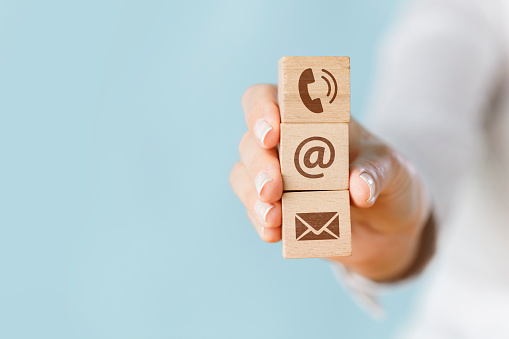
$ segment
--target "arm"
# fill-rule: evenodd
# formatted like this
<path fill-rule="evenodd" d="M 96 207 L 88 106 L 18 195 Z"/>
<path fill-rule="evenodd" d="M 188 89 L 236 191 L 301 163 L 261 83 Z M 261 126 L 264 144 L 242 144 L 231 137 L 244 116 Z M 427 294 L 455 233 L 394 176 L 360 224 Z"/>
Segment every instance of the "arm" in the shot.
<path fill-rule="evenodd" d="M 393 281 L 403 280 L 419 274 L 425 267 L 434 254 L 438 227 L 444 223 L 453 204 L 456 192 L 472 161 L 483 161 L 479 159 L 482 143 L 482 124 L 492 102 L 500 76 L 504 71 L 501 64 L 503 53 L 498 34 L 496 7 L 489 1 L 460 2 L 452 0 L 416 1 L 413 6 L 396 26 L 385 45 L 380 66 L 380 74 L 369 114 L 365 118 L 365 124 L 400 152 L 415 165 L 424 180 L 426 186 L 432 197 L 434 208 L 420 236 L 419 246 L 414 263 Z"/>
<path fill-rule="evenodd" d="M 430 197 L 413 162 L 433 179 L 445 171 L 437 162 L 434 156 L 436 148 L 458 150 L 454 145 L 461 144 L 461 140 L 450 143 L 448 138 L 457 133 L 454 128 L 462 128 L 453 116 L 445 115 L 447 108 L 454 108 L 461 112 L 478 101 L 463 103 L 460 108 L 454 107 L 458 100 L 449 100 L 449 94 L 460 100 L 465 95 L 472 95 L 483 86 L 472 88 L 467 83 L 490 78 L 487 67 L 480 67 L 471 75 L 437 84 L 443 79 L 432 69 L 427 68 L 429 59 L 420 57 L 421 51 L 401 40 L 397 56 L 401 58 L 388 59 L 386 69 L 395 73 L 387 75 L 374 110 L 377 122 L 372 125 L 397 147 L 401 147 L 402 153 L 387 142 L 375 136 L 361 125 L 352 120 L 350 124 L 350 192 L 352 204 L 352 238 L 354 253 L 352 257 L 329 259 L 342 264 L 350 271 L 378 282 L 391 282 L 404 279 L 421 271 L 429 258 L 421 255 L 434 244 L 432 226 Z M 277 153 L 275 148 L 279 140 L 279 127 L 280 121 L 276 87 L 271 85 L 258 85 L 248 89 L 243 98 L 243 106 L 248 130 L 240 142 L 239 149 L 241 159 L 232 170 L 230 181 L 234 191 L 247 209 L 248 216 L 260 237 L 267 242 L 275 242 L 281 240 L 281 206 L 282 182 Z M 454 62 L 458 56 L 454 42 L 456 38 L 454 29 L 449 36 L 439 29 L 437 35 L 446 39 L 438 46 L 428 46 L 442 53 L 433 60 L 440 62 L 446 57 L 445 67 L 459 66 L 453 75 L 460 75 L 465 69 Z M 470 53 L 466 67 L 491 64 L 492 59 L 483 60 L 484 52 Z M 408 111 L 420 112 L 424 109 L 447 119 L 442 123 L 433 120 L 433 116 L 417 114 L 406 115 Z M 426 44 L 434 44 L 433 34 L 425 35 L 418 47 L 427 51 Z M 471 42 L 468 37 L 459 41 L 459 50 L 465 52 L 462 46 L 476 46 L 477 40 Z M 412 124 L 421 134 L 411 134 L 401 130 L 411 129 Z M 429 183 L 430 191 L 435 194 L 436 184 Z M 406 58 L 416 58 L 406 66 Z M 453 88 L 459 92 L 440 92 Z M 443 151 L 446 157 L 455 153 Z M 404 81 L 413 80 L 414 87 Z M 439 20 L 447 22 L 447 16 Z M 408 39 L 412 42 L 413 32 Z M 430 130 L 430 125 L 438 127 Z M 438 75 L 434 79 L 430 74 Z"/>
<path fill-rule="evenodd" d="M 433 197 L 437 222 L 441 224 L 450 209 L 458 185 L 472 162 L 477 160 L 482 143 L 482 124 L 492 100 L 499 76 L 503 71 L 501 64 L 502 51 L 498 36 L 496 10 L 489 0 L 477 1 L 432 0 L 428 1 L 418 1 L 395 27 L 389 41 L 385 44 L 381 61 L 379 81 L 375 87 L 375 97 L 364 122 L 375 132 L 393 145 L 417 167 Z"/>

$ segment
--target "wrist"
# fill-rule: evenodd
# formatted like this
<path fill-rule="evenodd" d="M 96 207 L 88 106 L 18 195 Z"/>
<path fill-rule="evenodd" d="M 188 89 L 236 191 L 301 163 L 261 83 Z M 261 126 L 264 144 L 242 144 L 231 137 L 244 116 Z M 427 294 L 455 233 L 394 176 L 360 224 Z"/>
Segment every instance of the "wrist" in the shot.
<path fill-rule="evenodd" d="M 383 256 L 369 262 L 357 265 L 351 269 L 369 279 L 376 282 L 394 282 L 406 279 L 417 275 L 423 271 L 434 254 L 436 243 L 436 226 L 434 217 L 431 211 L 425 223 L 415 231 L 397 235 L 393 235 L 386 239 L 385 249 Z"/>

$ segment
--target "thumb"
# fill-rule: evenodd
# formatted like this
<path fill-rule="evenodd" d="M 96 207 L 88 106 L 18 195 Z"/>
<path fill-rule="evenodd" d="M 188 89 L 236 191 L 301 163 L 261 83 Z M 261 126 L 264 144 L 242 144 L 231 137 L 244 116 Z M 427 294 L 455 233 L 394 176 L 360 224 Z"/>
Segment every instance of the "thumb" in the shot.
<path fill-rule="evenodd" d="M 381 194 L 386 192 L 393 184 L 395 179 L 400 171 L 399 162 L 395 153 L 390 147 L 383 144 L 376 140 L 372 140 L 362 145 L 358 145 L 359 149 L 356 153 L 359 155 L 353 161 L 350 166 L 350 194 L 353 205 L 360 208 L 367 208 L 373 206 Z"/>

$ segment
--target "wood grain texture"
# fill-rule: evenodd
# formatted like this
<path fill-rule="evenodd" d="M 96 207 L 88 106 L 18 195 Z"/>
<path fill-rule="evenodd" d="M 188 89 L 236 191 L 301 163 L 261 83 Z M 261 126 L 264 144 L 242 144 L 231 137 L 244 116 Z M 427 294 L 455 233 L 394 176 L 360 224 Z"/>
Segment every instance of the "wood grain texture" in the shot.
<path fill-rule="evenodd" d="M 283 256 L 287 259 L 350 256 L 352 252 L 351 243 L 350 208 L 349 190 L 340 191 L 286 192 L 282 198 L 282 244 Z"/>
<path fill-rule="evenodd" d="M 309 57 L 295 56 L 293 57 L 283 57 L 279 61 L 278 97 L 282 123 L 295 122 L 348 122 L 350 118 L 350 57 L 329 56 L 325 57 Z M 306 102 L 306 92 L 309 96 Z M 306 106 L 305 102 L 311 103 Z"/>
<path fill-rule="evenodd" d="M 312 123 L 282 123 L 279 154 L 283 181 L 283 191 L 315 190 L 341 190 L 348 189 L 349 179 L 348 123 L 326 123 L 322 124 Z"/>

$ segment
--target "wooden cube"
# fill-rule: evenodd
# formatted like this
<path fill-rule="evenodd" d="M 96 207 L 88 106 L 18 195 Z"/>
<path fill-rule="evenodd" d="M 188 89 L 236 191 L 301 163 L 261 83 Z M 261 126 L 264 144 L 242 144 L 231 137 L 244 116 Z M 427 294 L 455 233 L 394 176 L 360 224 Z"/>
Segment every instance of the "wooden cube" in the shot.
<path fill-rule="evenodd" d="M 348 189 L 349 176 L 348 123 L 327 123 L 323 124 L 311 123 L 307 124 L 282 123 L 279 154 L 284 191 L 313 190 L 339 190 Z"/>
<path fill-rule="evenodd" d="M 349 57 L 330 56 L 326 57 L 306 57 L 297 56 L 293 57 L 284 57 L 279 60 L 279 68 L 278 97 L 281 115 L 282 123 L 295 122 L 348 122 L 350 118 L 350 61 Z"/>
<path fill-rule="evenodd" d="M 283 255 L 285 259 L 345 256 L 350 256 L 352 251 L 351 246 L 350 204 L 348 189 L 339 191 L 301 192 L 287 192 L 282 195 L 282 243 Z"/>

